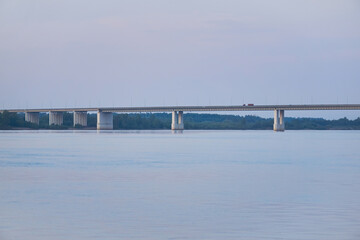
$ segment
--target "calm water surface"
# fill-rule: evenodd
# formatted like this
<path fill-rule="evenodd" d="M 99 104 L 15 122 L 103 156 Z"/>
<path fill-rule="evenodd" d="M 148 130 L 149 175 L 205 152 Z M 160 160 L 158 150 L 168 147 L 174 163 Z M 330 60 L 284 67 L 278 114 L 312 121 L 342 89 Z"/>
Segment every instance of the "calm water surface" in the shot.
<path fill-rule="evenodd" d="M 336 240 L 340 239 L 355 240 L 360 239 L 360 131 L 287 131 L 283 133 L 268 131 L 186 131 L 182 134 L 173 134 L 169 131 L 112 131 L 99 133 L 95 131 L 0 131 L 0 240 L 25 239 L 29 240 L 70 239 L 253 239 L 313 239 Z"/>

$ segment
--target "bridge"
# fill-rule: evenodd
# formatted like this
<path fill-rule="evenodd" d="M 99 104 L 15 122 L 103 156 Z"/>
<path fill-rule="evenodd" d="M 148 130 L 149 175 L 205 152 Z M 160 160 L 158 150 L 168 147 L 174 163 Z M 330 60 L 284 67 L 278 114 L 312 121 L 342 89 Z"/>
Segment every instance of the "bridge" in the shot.
<path fill-rule="evenodd" d="M 87 112 L 97 112 L 97 130 L 113 130 L 113 113 L 141 113 L 164 112 L 172 112 L 172 119 L 171 130 L 184 130 L 183 112 L 209 112 L 213 111 L 217 112 L 224 111 L 274 111 L 274 122 L 273 127 L 274 131 L 285 131 L 284 112 L 286 111 L 307 110 L 360 110 L 360 104 L 321 104 L 299 105 L 261 105 L 245 104 L 243 105 L 217 106 L 183 106 L 133 107 L 115 107 L 93 108 L 54 108 L 18 109 L 6 109 L 0 110 L 0 112 L 9 111 L 7 112 L 25 113 L 25 121 L 27 121 L 35 124 L 39 124 L 39 114 L 42 112 L 49 112 L 49 125 L 63 125 L 63 112 L 74 112 L 74 125 L 87 126 Z"/>

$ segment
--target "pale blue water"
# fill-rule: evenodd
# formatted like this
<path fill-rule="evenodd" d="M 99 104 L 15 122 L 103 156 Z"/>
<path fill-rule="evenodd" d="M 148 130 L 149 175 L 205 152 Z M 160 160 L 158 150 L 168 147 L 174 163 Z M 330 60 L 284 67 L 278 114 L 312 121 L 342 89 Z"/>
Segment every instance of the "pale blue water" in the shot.
<path fill-rule="evenodd" d="M 293 239 L 355 240 L 360 238 L 360 131 L 287 131 L 283 133 L 268 131 L 186 131 L 182 134 L 173 134 L 169 131 L 114 131 L 98 133 L 94 131 L 0 131 L 0 240 L 99 239 Z"/>

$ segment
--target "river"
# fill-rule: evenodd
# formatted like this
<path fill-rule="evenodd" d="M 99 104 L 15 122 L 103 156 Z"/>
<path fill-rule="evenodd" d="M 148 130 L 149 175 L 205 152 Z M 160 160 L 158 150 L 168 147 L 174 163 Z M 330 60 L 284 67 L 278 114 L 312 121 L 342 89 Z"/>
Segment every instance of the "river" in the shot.
<path fill-rule="evenodd" d="M 29 240 L 107 239 L 244 239 L 256 240 L 265 239 L 316 240 L 360 239 L 360 131 L 286 131 L 282 133 L 270 131 L 185 131 L 181 134 L 174 134 L 170 131 L 0 131 L 0 240 L 24 239 Z"/>

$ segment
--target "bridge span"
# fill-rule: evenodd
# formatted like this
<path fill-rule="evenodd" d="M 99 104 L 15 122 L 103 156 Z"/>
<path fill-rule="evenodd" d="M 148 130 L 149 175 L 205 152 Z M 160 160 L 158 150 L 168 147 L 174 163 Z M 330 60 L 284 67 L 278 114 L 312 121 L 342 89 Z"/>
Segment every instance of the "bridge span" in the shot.
<path fill-rule="evenodd" d="M 183 112 L 187 112 L 236 111 L 274 111 L 274 123 L 273 127 L 274 131 L 285 131 L 284 113 L 285 111 L 302 110 L 360 110 L 360 104 L 321 104 L 299 105 L 259 105 L 247 104 L 249 105 L 211 106 L 180 106 L 136 107 L 116 107 L 82 108 L 47 108 L 25 109 L 6 109 L 0 110 L 0 112 L 9 111 L 7 112 L 25 113 L 25 120 L 35 124 L 39 124 L 39 113 L 44 112 L 49 112 L 49 125 L 63 125 L 63 112 L 74 112 L 74 126 L 76 125 L 87 126 L 87 112 L 97 112 L 97 130 L 109 130 L 113 129 L 113 113 L 133 113 L 172 112 L 172 119 L 171 130 L 184 130 Z"/>

